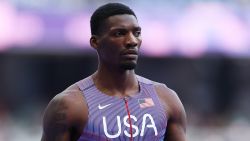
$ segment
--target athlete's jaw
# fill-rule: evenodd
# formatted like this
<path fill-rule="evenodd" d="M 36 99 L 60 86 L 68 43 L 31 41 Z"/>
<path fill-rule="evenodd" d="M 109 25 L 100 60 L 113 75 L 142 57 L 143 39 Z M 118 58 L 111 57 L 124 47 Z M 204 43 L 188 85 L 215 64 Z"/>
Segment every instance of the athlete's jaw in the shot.
<path fill-rule="evenodd" d="M 120 57 L 121 55 L 121 58 L 120 67 L 126 70 L 132 70 L 136 68 L 138 56 L 138 49 L 136 48 L 132 49 L 127 49 L 121 52 Z"/>

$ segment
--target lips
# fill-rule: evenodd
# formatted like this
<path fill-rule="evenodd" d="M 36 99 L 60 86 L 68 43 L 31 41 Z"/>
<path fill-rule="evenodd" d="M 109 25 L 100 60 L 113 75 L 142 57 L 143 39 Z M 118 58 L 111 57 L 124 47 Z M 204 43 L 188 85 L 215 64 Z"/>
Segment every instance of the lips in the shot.
<path fill-rule="evenodd" d="M 131 60 L 133 60 L 137 58 L 138 57 L 138 53 L 137 50 L 127 50 L 121 53 L 121 55 L 125 58 Z"/>
<path fill-rule="evenodd" d="M 120 55 L 138 55 L 138 54 L 137 50 L 127 50 L 121 53 L 123 54 Z"/>

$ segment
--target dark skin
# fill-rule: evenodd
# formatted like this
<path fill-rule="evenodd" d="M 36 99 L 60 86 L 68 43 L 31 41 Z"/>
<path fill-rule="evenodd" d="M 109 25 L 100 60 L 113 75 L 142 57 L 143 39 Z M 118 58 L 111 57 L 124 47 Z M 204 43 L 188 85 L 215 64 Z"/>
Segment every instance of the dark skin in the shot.
<path fill-rule="evenodd" d="M 139 87 L 133 67 L 137 64 L 138 52 L 141 45 L 141 34 L 140 36 L 141 29 L 136 18 L 132 15 L 123 14 L 125 15 L 117 15 L 107 18 L 104 22 L 104 26 L 102 27 L 100 35 L 92 35 L 90 42 L 92 47 L 97 50 L 99 61 L 99 65 L 97 71 L 92 76 L 95 84 L 98 89 L 107 95 L 119 97 L 132 96 L 139 91 Z M 75 83 L 63 92 L 55 96 L 48 105 L 45 112 L 43 122 L 43 130 L 42 141 L 75 141 L 79 138 L 88 119 L 88 108 L 82 92 Z M 168 124 L 166 128 L 165 141 L 186 141 L 186 115 L 183 106 L 176 93 L 161 83 L 155 83 L 154 85 L 161 102 L 165 109 L 168 117 Z"/>

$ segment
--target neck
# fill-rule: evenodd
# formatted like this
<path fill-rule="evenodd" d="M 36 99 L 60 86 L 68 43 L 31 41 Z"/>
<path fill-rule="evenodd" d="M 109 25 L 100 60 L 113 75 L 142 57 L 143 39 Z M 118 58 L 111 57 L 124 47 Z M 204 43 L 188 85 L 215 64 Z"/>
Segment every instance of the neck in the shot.
<path fill-rule="evenodd" d="M 93 74 L 93 79 L 96 86 L 99 90 L 108 95 L 122 97 L 128 96 L 132 96 L 133 95 L 139 91 L 139 87 L 134 70 L 115 70 L 113 69 L 111 70 L 106 67 L 99 67 L 97 71 Z"/>

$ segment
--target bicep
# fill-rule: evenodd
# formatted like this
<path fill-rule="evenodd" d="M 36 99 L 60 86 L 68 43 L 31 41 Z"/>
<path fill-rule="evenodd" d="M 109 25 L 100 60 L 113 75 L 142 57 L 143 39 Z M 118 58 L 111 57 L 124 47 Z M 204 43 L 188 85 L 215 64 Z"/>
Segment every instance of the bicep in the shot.
<path fill-rule="evenodd" d="M 68 128 L 67 117 L 67 112 L 66 114 L 67 108 L 62 99 L 53 99 L 48 105 L 48 106 L 45 111 L 43 119 L 43 130 L 42 141 L 68 141 L 70 140 L 70 136 Z"/>
<path fill-rule="evenodd" d="M 168 121 L 168 124 L 166 132 L 166 140 L 169 141 L 186 141 L 186 114 L 183 106 L 180 100 L 176 94 L 175 92 L 174 94 L 174 98 L 172 99 L 173 103 L 171 106 L 172 107 L 172 111 Z"/>
<path fill-rule="evenodd" d="M 186 134 L 185 127 L 184 125 L 177 122 L 178 123 L 173 122 L 169 122 L 166 132 L 166 134 L 165 141 L 186 141 Z"/>

